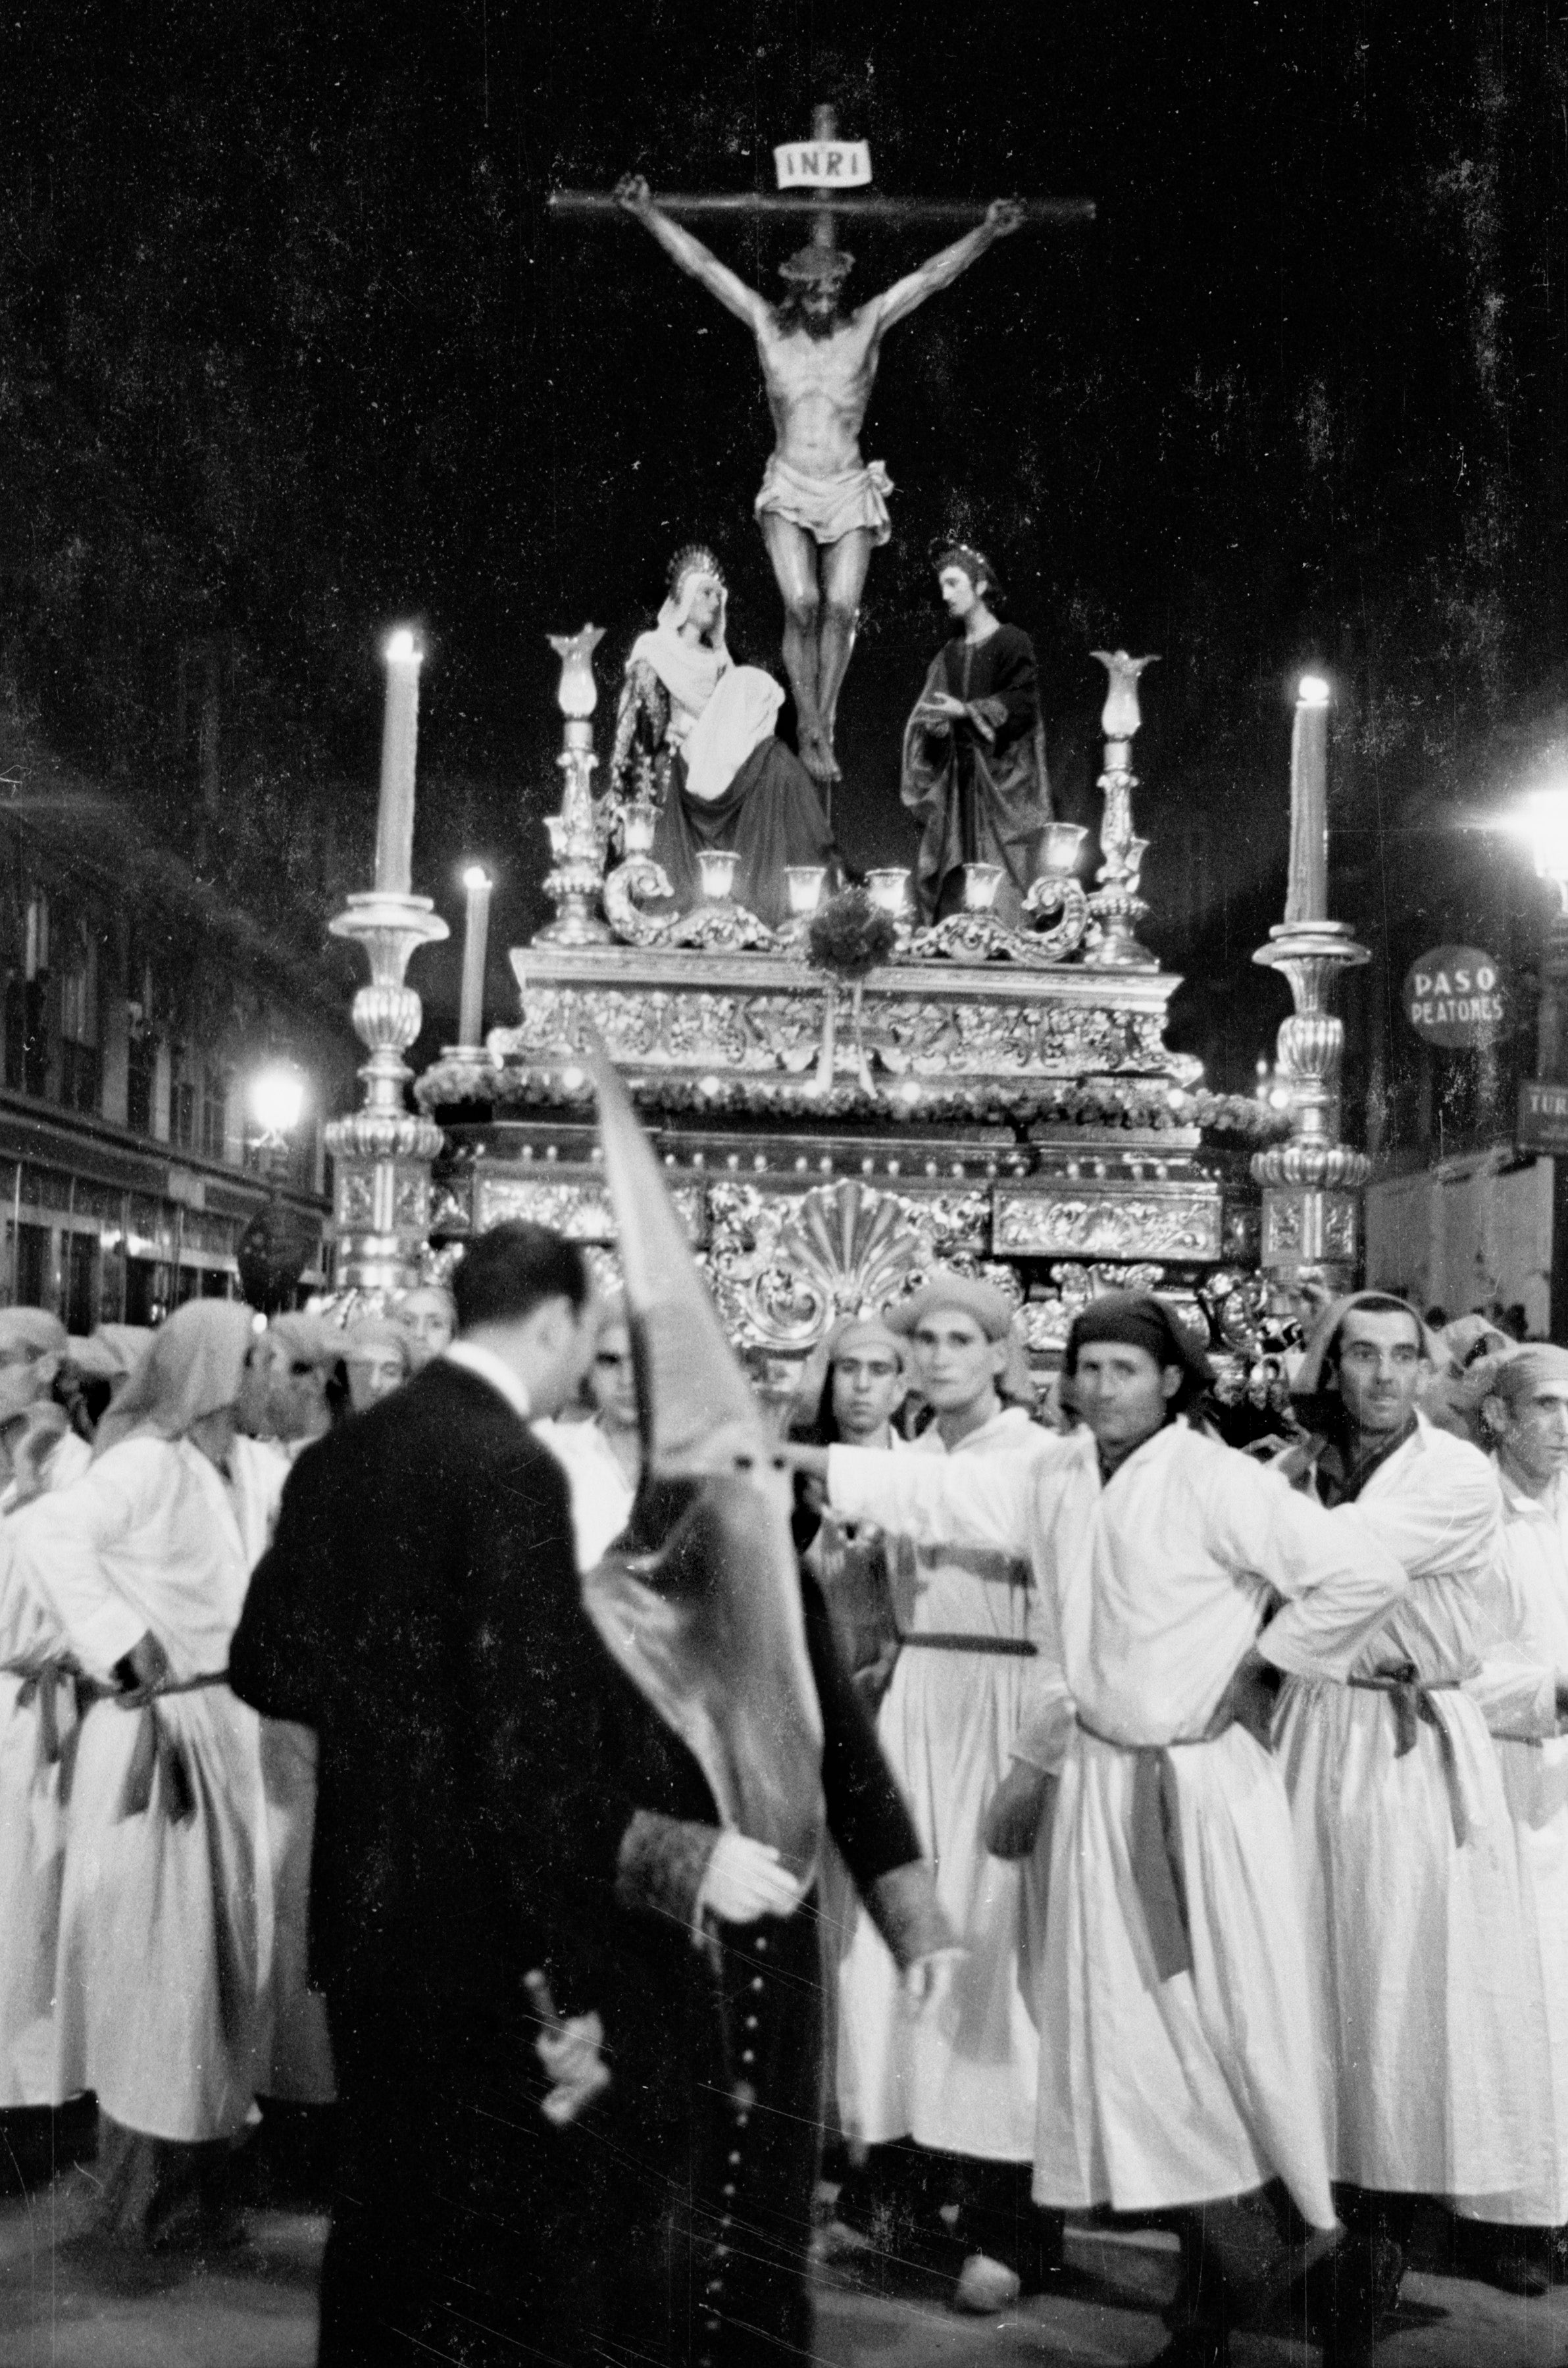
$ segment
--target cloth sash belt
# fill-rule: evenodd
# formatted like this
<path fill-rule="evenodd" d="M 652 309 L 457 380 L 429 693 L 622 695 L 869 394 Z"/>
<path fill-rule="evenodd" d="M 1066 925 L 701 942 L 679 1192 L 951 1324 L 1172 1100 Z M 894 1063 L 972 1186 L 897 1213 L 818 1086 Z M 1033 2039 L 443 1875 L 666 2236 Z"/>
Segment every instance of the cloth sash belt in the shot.
<path fill-rule="evenodd" d="M 22 1678 L 17 1700 L 18 1710 L 37 1705 L 43 1765 L 58 1768 L 57 1798 L 62 1810 L 69 1804 L 82 1719 L 94 1701 L 108 1698 L 114 1691 L 82 1675 L 64 1656 L 40 1659 L 18 1659 L 0 1665 L 0 1671 Z M 67 1722 L 62 1713 L 60 1694 L 68 1688 L 74 1696 L 75 1716 Z"/>
<path fill-rule="evenodd" d="M 67 1662 L 57 1656 L 38 1660 L 17 1659 L 0 1665 L 0 1673 L 19 1677 L 22 1681 L 16 1700 L 18 1710 L 37 1706 L 40 1728 L 43 1759 L 47 1765 L 58 1765 L 62 1756 L 62 1728 L 57 1691 L 73 1681 L 73 1673 Z"/>
<path fill-rule="evenodd" d="M 1347 1681 L 1352 1689 L 1378 1691 L 1389 1696 L 1395 1720 L 1395 1759 L 1403 1758 L 1415 1748 L 1420 1725 L 1426 1724 L 1436 1732 L 1447 1786 L 1456 1843 L 1463 1847 L 1479 1819 L 1471 1812 L 1453 1740 L 1431 1698 L 1435 1693 L 1460 1690 L 1463 1681 L 1460 1678 L 1422 1679 L 1411 1660 L 1387 1665 L 1369 1677 L 1351 1677 Z"/>
<path fill-rule="evenodd" d="M 899 1641 L 903 1646 L 1024 1657 L 1036 1657 L 1038 1647 L 1028 1640 L 983 1634 L 971 1634 L 955 1632 L 922 1632 L 902 1634 Z"/>
<path fill-rule="evenodd" d="M 147 1813 L 151 1804 L 154 1772 L 162 1771 L 161 1801 L 165 1817 L 176 1825 L 195 1816 L 197 1796 L 182 1747 L 157 1714 L 156 1699 L 138 1706 L 141 1723 L 117 1813 L 120 1819 Z M 157 1696 L 183 1693 L 228 1683 L 228 1672 L 208 1672 L 187 1680 L 167 1682 L 157 1687 Z"/>
<path fill-rule="evenodd" d="M 1129 1846 L 1132 1878 L 1143 1914 L 1159 1981 L 1163 1984 L 1180 1973 L 1192 1971 L 1193 1960 L 1175 1766 L 1169 1746 L 1134 1746 L 1121 1743 L 1093 1727 L 1079 1713 L 1076 1722 L 1081 1730 L 1096 1741 L 1132 1757 L 1134 1764 Z M 1177 1737 L 1172 1745 L 1211 1739 Z"/>

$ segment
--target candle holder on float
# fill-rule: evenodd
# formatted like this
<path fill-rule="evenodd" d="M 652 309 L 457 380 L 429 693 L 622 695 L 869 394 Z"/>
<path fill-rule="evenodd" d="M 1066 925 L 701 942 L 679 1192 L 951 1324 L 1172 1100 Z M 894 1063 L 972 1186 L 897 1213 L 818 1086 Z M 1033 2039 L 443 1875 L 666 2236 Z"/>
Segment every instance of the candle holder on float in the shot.
<path fill-rule="evenodd" d="M 895 928 L 894 958 L 911 951 L 915 934 L 911 905 L 910 886 L 911 875 L 908 867 L 887 867 L 869 870 L 865 877 L 867 894 L 872 905 L 889 916 Z"/>
<path fill-rule="evenodd" d="M 1142 672 L 1156 659 L 1153 655 L 1132 659 L 1125 651 L 1091 653 L 1107 667 L 1108 686 L 1100 723 L 1106 736 L 1104 768 L 1098 783 L 1106 800 L 1100 837 L 1103 858 L 1096 888 L 1087 900 L 1094 930 L 1085 959 L 1085 967 L 1157 970 L 1158 962 L 1138 941 L 1135 925 L 1150 909 L 1139 894 L 1142 860 L 1149 844 L 1132 835 L 1131 793 L 1138 781 L 1131 768 L 1131 743 L 1142 723 L 1137 684 Z"/>
<path fill-rule="evenodd" d="M 660 926 L 658 942 L 668 946 L 727 951 L 753 949 L 777 950 L 779 943 L 777 934 L 733 896 L 733 878 L 741 858 L 734 850 L 704 848 L 697 854 L 701 896 L 696 906 Z"/>
<path fill-rule="evenodd" d="M 493 883 L 482 866 L 469 865 L 462 875 L 465 896 L 465 927 L 458 1042 L 441 1049 L 443 1070 L 461 1076 L 465 1088 L 477 1102 L 489 1099 L 495 1067 L 486 1048 L 483 1029 L 483 987 L 488 939 L 489 905 Z"/>
<path fill-rule="evenodd" d="M 571 949 L 602 946 L 611 940 L 611 929 L 597 916 L 604 874 L 605 841 L 603 826 L 595 808 L 591 779 L 598 761 L 594 749 L 591 718 L 598 700 L 591 658 L 604 631 L 586 624 L 575 636 L 547 636 L 562 663 L 556 700 L 565 719 L 562 751 L 557 758 L 565 780 L 560 814 L 545 819 L 553 862 L 543 886 L 557 908 L 555 919 L 538 933 L 532 942 Z"/>
<path fill-rule="evenodd" d="M 1031 962 L 1059 962 L 1082 943 L 1089 920 L 1089 899 L 1074 873 L 1086 831 L 1084 825 L 1052 822 L 1044 834 L 1040 870 L 1023 898 L 1024 911 L 1031 924 L 1046 914 L 1060 911 L 1060 917 L 1050 928 L 1030 928 L 1022 934 Z"/>
<path fill-rule="evenodd" d="M 669 878 L 652 854 L 659 811 L 651 798 L 642 796 L 623 803 L 615 810 L 610 830 L 620 841 L 622 860 L 607 872 L 603 885 L 604 908 L 613 937 L 621 941 L 643 946 L 662 941 L 668 921 L 644 914 L 639 908 L 639 899 L 669 899 L 673 892 Z"/>
<path fill-rule="evenodd" d="M 827 868 L 820 865 L 785 866 L 784 874 L 790 917 L 776 934 L 783 950 L 804 958 L 812 916 L 821 909 L 826 886 Z"/>
<path fill-rule="evenodd" d="M 946 958 L 975 962 L 1003 958 L 1029 968 L 1055 966 L 1082 941 L 1088 922 L 1089 900 L 1072 871 L 1085 831 L 1080 825 L 1052 824 L 1045 833 L 1041 871 L 1023 898 L 1024 927 L 1007 928 L 993 909 L 1005 875 L 1002 866 L 971 862 L 963 867 L 963 909 L 915 934 L 909 951 L 915 959 Z M 1037 913 L 1058 910 L 1062 916 L 1053 928 L 1040 931 L 1028 924 Z"/>
<path fill-rule="evenodd" d="M 1355 940 L 1349 924 L 1327 919 L 1326 736 L 1327 684 L 1305 676 L 1300 686 L 1292 745 L 1290 867 L 1285 922 L 1270 928 L 1268 945 L 1255 951 L 1254 962 L 1284 972 L 1295 1009 L 1278 1029 L 1274 1095 L 1288 1094 L 1291 1130 L 1289 1140 L 1253 1156 L 1251 1172 L 1263 1190 L 1262 1267 L 1285 1299 L 1339 1294 L 1354 1285 L 1360 1250 L 1360 1194 L 1371 1172 L 1368 1157 L 1338 1141 L 1344 1026 L 1329 1008 L 1338 974 L 1370 961 L 1369 950 Z"/>

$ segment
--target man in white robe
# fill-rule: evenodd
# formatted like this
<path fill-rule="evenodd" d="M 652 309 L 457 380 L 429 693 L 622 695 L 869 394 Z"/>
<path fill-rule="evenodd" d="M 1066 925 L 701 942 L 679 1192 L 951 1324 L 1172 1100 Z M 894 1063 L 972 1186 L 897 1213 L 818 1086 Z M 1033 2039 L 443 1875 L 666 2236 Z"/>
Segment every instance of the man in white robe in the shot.
<path fill-rule="evenodd" d="M 1505 1354 L 1489 1356 L 1479 1370 L 1483 1427 L 1491 1437 L 1504 1502 L 1503 1552 L 1493 1574 L 1492 1632 L 1481 1671 L 1465 1688 L 1483 1711 L 1496 1745 L 1519 1858 L 1524 1906 L 1531 1930 L 1540 1999 L 1528 2029 L 1535 2060 L 1529 2080 L 1548 2120 L 1545 2175 L 1535 2184 L 1506 2195 L 1464 2197 L 1458 2207 L 1465 2218 L 1494 2225 L 1479 2234 L 1484 2274 L 1513 2291 L 1540 2294 L 1563 2267 L 1562 2227 L 1568 2220 L 1568 1351 L 1548 1344 L 1510 1345 Z"/>
<path fill-rule="evenodd" d="M 0 2112 L 60 2103 L 53 2057 L 53 1992 L 65 1819 L 65 1780 L 74 1754 L 78 1709 L 63 1637 L 43 1598 L 27 1585 L 10 1552 L 9 1520 L 0 1520 Z M 66 1429 L 63 1413 L 37 1395 L 50 1385 L 28 1366 L 0 1370 L 0 1516 L 8 1517 L 42 1490 L 71 1485 L 91 1461 L 88 1447 Z"/>
<path fill-rule="evenodd" d="M 911 2245 L 957 2271 L 960 2307 L 994 2311 L 1043 2282 L 1059 2257 L 1059 2232 L 1041 2225 L 1028 2200 L 1039 2046 L 1028 1987 L 1042 1908 L 1030 1871 L 991 1858 L 980 1835 L 983 1807 L 1009 1763 L 1032 1655 L 1036 1594 L 1028 1560 L 1015 1553 L 955 1553 L 943 1542 L 924 1542 L 919 1552 L 893 1554 L 899 1655 L 877 1719 L 879 1738 L 911 1807 L 924 1853 L 937 1864 L 938 1899 L 965 1952 L 941 2010 L 915 2021 L 904 2009 L 897 1966 L 869 1916 L 859 1911 L 841 1968 L 836 2085 L 843 2133 L 871 2154 L 840 2191 L 839 2215 L 852 2229 Z M 1010 1356 L 1011 1312 L 1000 1292 L 962 1276 L 937 1274 L 889 1318 L 907 1345 L 913 1378 L 935 1418 L 901 1462 L 976 1464 L 1046 1446 L 1048 1436 L 997 1392 Z M 955 2243 L 938 2216 L 949 2199 L 960 2204 Z M 900 2228 L 900 2200 L 917 2220 L 913 2233 Z"/>
<path fill-rule="evenodd" d="M 1040 1577 L 1030 1698 L 1015 1768 L 993 1805 L 992 1838 L 1012 1851 L 1028 1848 L 1055 1776 L 1062 1788 L 1051 1822 L 1047 1930 L 1035 1991 L 1041 2031 L 1034 2195 L 1045 2206 L 1169 2213 L 1181 2231 L 1187 2273 L 1173 2316 L 1172 2368 L 1210 2368 L 1225 2357 L 1230 2328 L 1294 2266 L 1290 2246 L 1257 2192 L 1278 2182 L 1311 2231 L 1334 2229 L 1288 1803 L 1276 1764 L 1257 1737 L 1264 1668 L 1347 1668 L 1405 1585 L 1398 1565 L 1363 1531 L 1351 1535 L 1256 1465 L 1173 1417 L 1207 1384 L 1208 1363 L 1160 1301 L 1119 1292 L 1100 1300 L 1074 1326 L 1065 1360 L 1082 1428 L 1026 1457 L 891 1460 L 836 1448 L 826 1454 L 831 1502 L 926 1541 L 1032 1556 Z"/>
<path fill-rule="evenodd" d="M 1385 1294 L 1366 1292 L 1335 1303 L 1319 1320 L 1294 1383 L 1314 1435 L 1279 1459 L 1281 1471 L 1398 1560 L 1411 1585 L 1346 1667 L 1299 1664 L 1280 1700 L 1275 1742 L 1290 1799 L 1326 2096 L 1330 2156 L 1343 2214 L 1356 2239 L 1338 2264 L 1331 2310 L 1338 2360 L 1364 2361 L 1397 2296 L 1411 2221 L 1421 2195 L 1494 2194 L 1529 2187 L 1541 2169 L 1542 2122 L 1529 2096 L 1531 1985 L 1516 1846 L 1497 1760 L 1482 1713 L 1462 1689 L 1480 1668 L 1503 1524 L 1496 1474 L 1474 1446 L 1427 1423 L 1415 1403 L 1436 1356 L 1416 1312 Z"/>
<path fill-rule="evenodd" d="M 48 1602 L 72 1655 L 96 1690 L 77 1745 L 60 1915 L 55 2078 L 61 2094 L 91 2088 L 100 2103 L 101 2236 L 137 2246 L 222 2240 L 228 2222 L 222 2174 L 229 2144 L 248 2122 L 265 2045 L 273 1909 L 257 1718 L 226 1686 L 227 1651 L 254 1561 L 265 1543 L 266 1507 L 227 1474 L 252 1320 L 244 1306 L 205 1299 L 179 1308 L 161 1330 L 116 1407 L 121 1436 L 73 1487 L 45 1494 L 14 1518 L 12 1550 L 26 1585 Z"/>

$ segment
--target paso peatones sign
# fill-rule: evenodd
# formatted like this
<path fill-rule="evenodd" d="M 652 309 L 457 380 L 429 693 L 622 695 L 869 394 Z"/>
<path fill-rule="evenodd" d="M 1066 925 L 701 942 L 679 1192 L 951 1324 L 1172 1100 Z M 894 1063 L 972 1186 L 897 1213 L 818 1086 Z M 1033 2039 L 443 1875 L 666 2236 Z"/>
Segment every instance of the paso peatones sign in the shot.
<path fill-rule="evenodd" d="M 1405 976 L 1403 992 L 1403 1009 L 1411 1026 L 1426 1042 L 1448 1049 L 1472 1049 L 1496 1042 L 1508 1027 L 1507 997 L 1501 967 L 1490 954 L 1477 947 L 1450 944 L 1433 948 L 1417 958 Z"/>

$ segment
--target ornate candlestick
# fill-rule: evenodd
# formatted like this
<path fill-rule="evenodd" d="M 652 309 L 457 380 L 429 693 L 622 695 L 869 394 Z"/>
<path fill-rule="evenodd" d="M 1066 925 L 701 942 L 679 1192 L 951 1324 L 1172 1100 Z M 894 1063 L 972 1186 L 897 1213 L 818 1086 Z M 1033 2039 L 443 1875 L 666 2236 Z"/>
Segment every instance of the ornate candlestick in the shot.
<path fill-rule="evenodd" d="M 1131 793 L 1138 781 L 1131 768 L 1131 742 L 1141 725 L 1138 678 L 1149 664 L 1157 662 L 1153 655 L 1131 659 L 1125 651 L 1091 653 L 1108 668 L 1108 687 L 1101 721 L 1106 737 L 1104 768 L 1098 783 L 1106 801 L 1100 836 L 1103 859 L 1098 886 L 1087 902 L 1100 934 L 1085 955 L 1085 967 L 1157 969 L 1159 963 L 1137 940 L 1135 925 L 1149 908 L 1139 894 L 1141 864 L 1148 844 L 1132 835 Z"/>
<path fill-rule="evenodd" d="M 1371 1171 L 1368 1157 L 1338 1142 L 1344 1025 L 1329 1009 L 1336 973 L 1369 962 L 1370 951 L 1354 940 L 1349 925 L 1327 919 L 1326 734 L 1328 685 L 1312 675 L 1300 681 L 1291 751 L 1291 841 L 1285 923 L 1270 929 L 1270 944 L 1254 953 L 1254 962 L 1286 973 L 1296 1010 L 1278 1030 L 1276 1075 L 1290 1095 L 1291 1139 L 1254 1156 L 1251 1171 L 1263 1189 L 1263 1269 L 1288 1293 L 1298 1292 L 1306 1279 L 1336 1294 L 1354 1286 L 1361 1250 L 1360 1194 Z"/>
<path fill-rule="evenodd" d="M 428 1233 L 430 1166 L 443 1140 L 434 1121 L 403 1108 L 403 1088 L 413 1074 L 400 1057 L 419 1033 L 423 1011 L 419 996 L 403 984 L 407 963 L 417 946 L 444 939 L 449 932 L 429 899 L 408 893 L 414 822 L 419 655 L 411 635 L 400 631 L 387 646 L 388 685 L 378 818 L 375 890 L 348 897 L 348 908 L 329 924 L 332 935 L 360 939 L 369 959 L 370 984 L 356 994 L 351 1022 L 372 1057 L 358 1072 L 367 1090 L 361 1110 L 327 1126 L 324 1136 L 335 1159 L 334 1229 L 338 1247 L 337 1278 L 340 1312 L 344 1294 L 389 1292 L 416 1282 Z"/>
<path fill-rule="evenodd" d="M 597 765 L 591 721 L 597 697 L 591 657 L 604 632 L 586 624 L 577 635 L 547 637 L 562 662 L 557 699 L 565 721 L 562 750 L 557 760 L 565 777 L 561 814 L 545 821 L 554 861 L 543 885 L 557 908 L 557 917 L 537 934 L 533 942 L 574 949 L 609 943 L 613 932 L 597 915 L 604 866 L 605 842 L 594 808 L 592 777 Z"/>
<path fill-rule="evenodd" d="M 347 909 L 330 923 L 332 935 L 361 940 L 369 958 L 370 984 L 358 991 L 352 1009 L 353 1028 L 372 1056 L 358 1073 L 367 1088 L 363 1108 L 326 1128 L 326 1142 L 335 1157 L 335 1229 L 338 1245 L 338 1290 L 387 1293 L 416 1283 L 428 1233 L 431 1162 L 442 1145 L 441 1131 L 431 1120 L 403 1108 L 403 1088 L 413 1074 L 400 1056 L 418 1035 L 422 1018 L 421 997 L 403 983 L 408 962 L 418 946 L 445 939 L 449 932 L 428 898 L 373 891 L 350 896 Z"/>
<path fill-rule="evenodd" d="M 1354 940 L 1349 924 L 1321 919 L 1271 928 L 1269 944 L 1255 951 L 1254 962 L 1285 972 L 1296 1009 L 1278 1030 L 1276 1075 L 1291 1093 L 1290 1140 L 1253 1156 L 1251 1173 L 1263 1189 L 1262 1266 L 1287 1294 L 1297 1292 L 1306 1281 L 1320 1281 L 1333 1296 L 1354 1287 L 1361 1249 L 1361 1194 L 1371 1170 L 1367 1156 L 1339 1142 L 1339 1080 L 1344 1042 L 1344 1023 L 1328 1009 L 1337 972 L 1367 963 L 1370 950 Z"/>

